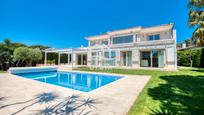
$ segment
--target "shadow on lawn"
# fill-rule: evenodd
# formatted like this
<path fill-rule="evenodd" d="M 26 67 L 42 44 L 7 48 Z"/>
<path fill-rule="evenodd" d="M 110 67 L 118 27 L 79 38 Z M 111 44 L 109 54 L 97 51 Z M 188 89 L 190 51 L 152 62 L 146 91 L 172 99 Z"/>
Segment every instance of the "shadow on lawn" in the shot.
<path fill-rule="evenodd" d="M 43 115 L 62 114 L 87 114 L 91 112 L 91 109 L 95 107 L 95 106 L 93 105 L 98 103 L 96 99 L 93 99 L 89 98 L 85 99 L 78 95 L 74 95 L 67 97 L 60 97 L 54 92 L 50 92 L 46 93 L 42 93 L 34 96 L 34 98 L 30 99 L 25 101 L 8 104 L 4 105 L 0 105 L 0 110 L 11 106 L 18 105 L 23 107 L 10 115 L 14 115 L 17 114 L 26 109 L 27 109 L 32 106 L 38 104 L 44 104 L 45 106 L 45 108 L 40 110 L 35 110 L 31 111 L 33 112 L 32 114 L 39 115 Z M 6 98 L 4 97 L 0 97 L 0 102 L 4 101 Z M 57 100 L 59 99 L 63 99 L 61 101 Z M 55 102 L 53 105 L 52 102 Z M 88 110 L 87 108 L 88 106 Z"/>
<path fill-rule="evenodd" d="M 200 76 L 178 75 L 174 75 L 170 76 L 161 76 L 160 78 L 166 81 L 168 83 L 164 84 L 161 84 L 157 87 L 149 89 L 148 93 L 154 100 L 158 100 L 162 103 L 161 104 L 160 108 L 156 109 L 151 109 L 151 115 L 166 115 L 185 114 L 192 114 L 199 115 L 204 114 L 204 76 Z"/>
<path fill-rule="evenodd" d="M 204 73 L 204 69 L 203 68 L 199 68 L 201 69 L 191 70 L 192 71 Z"/>

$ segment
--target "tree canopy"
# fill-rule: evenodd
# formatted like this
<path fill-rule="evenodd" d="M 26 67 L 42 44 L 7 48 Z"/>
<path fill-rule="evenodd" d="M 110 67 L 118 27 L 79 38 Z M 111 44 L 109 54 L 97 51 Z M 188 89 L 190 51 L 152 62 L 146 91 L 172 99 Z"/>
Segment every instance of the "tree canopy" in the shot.
<path fill-rule="evenodd" d="M 42 59 L 42 54 L 40 50 L 41 49 L 34 49 L 26 47 L 18 47 L 20 48 L 16 48 L 14 51 L 14 55 L 13 53 L 14 59 L 15 61 L 20 62 L 20 60 L 22 64 L 22 62 L 26 62 L 27 65 L 31 66 L 33 60 L 34 61 L 38 61 Z"/>
<path fill-rule="evenodd" d="M 190 0 L 188 7 L 189 5 L 189 18 L 188 23 L 190 27 L 194 27 L 195 28 L 195 32 L 194 30 L 192 37 L 192 40 L 195 42 L 196 46 L 204 46 L 204 0 Z"/>

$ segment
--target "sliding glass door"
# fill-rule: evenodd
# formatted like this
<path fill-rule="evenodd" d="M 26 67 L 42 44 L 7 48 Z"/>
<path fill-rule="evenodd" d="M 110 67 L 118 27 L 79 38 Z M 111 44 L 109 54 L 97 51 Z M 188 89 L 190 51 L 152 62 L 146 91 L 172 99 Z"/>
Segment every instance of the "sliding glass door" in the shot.
<path fill-rule="evenodd" d="M 87 65 L 87 54 L 77 54 L 77 65 Z"/>
<path fill-rule="evenodd" d="M 92 52 L 91 56 L 92 54 L 92 58 L 91 61 L 92 59 L 91 65 L 96 66 L 100 65 L 99 64 L 99 52 Z"/>
<path fill-rule="evenodd" d="M 122 66 L 132 66 L 132 51 L 123 51 L 125 52 L 121 52 L 121 60 Z"/>
<path fill-rule="evenodd" d="M 105 51 L 104 54 L 103 62 L 103 66 L 115 66 L 116 64 L 116 52 L 114 51 Z"/>
<path fill-rule="evenodd" d="M 158 55 L 158 66 L 159 68 L 163 68 L 164 66 L 164 51 L 163 50 L 159 50 Z"/>
<path fill-rule="evenodd" d="M 140 54 L 140 63 L 141 67 L 154 67 L 163 68 L 164 66 L 164 50 L 160 50 L 154 49 L 155 50 L 145 51 L 141 51 Z"/>
<path fill-rule="evenodd" d="M 140 54 L 140 63 L 141 67 L 151 67 L 151 51 L 142 51 Z"/>

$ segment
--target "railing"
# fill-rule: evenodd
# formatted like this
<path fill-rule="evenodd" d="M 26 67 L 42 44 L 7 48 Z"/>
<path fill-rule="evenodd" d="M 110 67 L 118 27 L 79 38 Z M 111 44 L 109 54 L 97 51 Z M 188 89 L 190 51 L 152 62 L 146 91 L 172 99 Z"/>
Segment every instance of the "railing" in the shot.
<path fill-rule="evenodd" d="M 158 40 L 148 41 L 144 41 L 134 42 L 128 43 L 114 44 L 106 45 L 110 47 L 110 48 L 125 47 L 130 46 L 128 47 L 132 46 L 136 46 L 134 45 L 138 46 L 151 45 L 169 44 L 174 44 L 175 43 L 175 39 L 161 39 L 163 40 Z M 103 47 L 101 45 L 101 47 L 99 49 Z"/>

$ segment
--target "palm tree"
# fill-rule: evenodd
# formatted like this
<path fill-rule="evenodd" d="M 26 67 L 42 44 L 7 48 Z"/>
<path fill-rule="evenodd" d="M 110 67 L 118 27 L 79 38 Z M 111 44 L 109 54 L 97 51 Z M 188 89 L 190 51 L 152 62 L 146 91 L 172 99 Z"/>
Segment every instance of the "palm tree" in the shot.
<path fill-rule="evenodd" d="M 195 42 L 196 46 L 200 46 L 204 45 L 204 0 L 190 0 L 189 5 L 189 18 L 188 23 L 190 27 L 194 27 L 195 28 L 195 32 L 194 30 L 192 37 L 192 40 Z"/>
<path fill-rule="evenodd" d="M 12 63 L 13 65 L 12 52 L 11 47 L 12 45 L 10 40 L 9 39 L 5 39 L 2 44 L 1 42 L 0 45 L 0 69 L 7 70 L 5 69 L 9 69 L 8 68 Z"/>
<path fill-rule="evenodd" d="M 8 51 L 11 52 L 12 52 L 13 47 L 12 49 L 12 43 L 10 39 L 6 38 L 6 40 L 5 38 L 3 42 L 2 45 L 3 43 L 3 48 Z"/>

